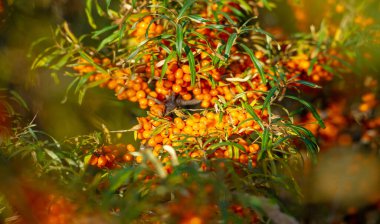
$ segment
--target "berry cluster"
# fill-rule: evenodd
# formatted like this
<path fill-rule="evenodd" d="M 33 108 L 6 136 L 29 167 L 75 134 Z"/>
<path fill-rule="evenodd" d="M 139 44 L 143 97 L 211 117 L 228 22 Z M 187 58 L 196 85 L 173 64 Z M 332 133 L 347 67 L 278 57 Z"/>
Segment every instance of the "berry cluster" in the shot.
<path fill-rule="evenodd" d="M 189 156 L 193 158 L 207 156 L 210 158 L 232 158 L 246 165 L 250 159 L 253 165 L 256 165 L 257 154 L 260 148 L 258 144 L 254 143 L 249 144 L 244 140 L 243 136 L 247 136 L 256 131 L 260 131 L 261 127 L 250 114 L 243 110 L 228 110 L 220 116 L 220 114 L 205 111 L 203 114 L 195 113 L 185 118 L 177 117 L 173 119 L 170 117 L 158 120 L 153 117 L 142 117 L 138 118 L 139 122 L 141 128 L 137 132 L 137 138 L 141 140 L 141 143 L 153 148 L 153 153 L 158 156 L 162 151 L 163 145 L 171 145 L 176 148 L 181 157 L 185 157 Z M 223 146 L 216 148 L 209 148 L 216 141 L 210 141 L 206 144 L 199 143 L 207 136 L 206 140 L 211 138 L 220 139 L 227 139 L 241 146 L 241 150 L 235 151 L 228 146 Z M 260 116 L 265 120 L 268 114 L 265 112 Z"/>
<path fill-rule="evenodd" d="M 308 80 L 315 83 L 321 83 L 331 81 L 334 76 L 332 72 L 332 68 L 342 68 L 342 66 L 338 59 L 342 60 L 343 57 L 335 51 L 331 51 L 329 54 L 323 53 L 325 54 L 320 54 L 315 58 L 312 64 L 313 59 L 311 59 L 308 55 L 304 54 L 298 54 L 294 56 L 287 59 L 285 58 L 281 63 L 288 73 L 288 77 L 297 77 L 303 80 Z"/>
<path fill-rule="evenodd" d="M 142 157 L 140 156 L 135 157 L 130 153 L 136 151 L 135 147 L 133 145 L 129 144 L 125 145 L 123 144 L 119 144 L 117 145 L 109 145 L 103 146 L 95 150 L 90 159 L 89 162 L 90 165 L 95 166 L 99 168 L 106 168 L 110 169 L 121 168 L 121 164 L 127 163 L 131 163 L 134 161 L 138 163 L 142 163 Z"/>

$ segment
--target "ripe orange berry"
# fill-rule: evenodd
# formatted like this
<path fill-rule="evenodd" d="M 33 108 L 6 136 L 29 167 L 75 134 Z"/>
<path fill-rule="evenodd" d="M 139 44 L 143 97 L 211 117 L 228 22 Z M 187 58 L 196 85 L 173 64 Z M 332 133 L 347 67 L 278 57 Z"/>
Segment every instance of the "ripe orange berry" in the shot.
<path fill-rule="evenodd" d="M 186 82 L 191 82 L 191 75 L 190 74 L 186 74 L 183 76 L 183 80 Z"/>
<path fill-rule="evenodd" d="M 184 133 L 187 134 L 191 135 L 193 132 L 193 128 L 192 127 L 187 125 L 187 126 L 184 127 L 183 130 Z"/>
<path fill-rule="evenodd" d="M 157 35 L 158 33 L 158 35 L 162 33 L 164 28 L 162 25 L 156 25 L 155 31 Z"/>
<path fill-rule="evenodd" d="M 182 79 L 184 71 L 183 73 L 183 70 L 180 68 L 178 68 L 175 73 L 175 78 L 178 79 Z"/>
<path fill-rule="evenodd" d="M 106 165 L 107 161 L 106 157 L 102 155 L 102 156 L 99 157 L 97 162 L 97 166 L 100 168 L 102 168 Z"/>
<path fill-rule="evenodd" d="M 201 104 L 201 107 L 206 108 L 210 107 L 210 101 L 204 100 L 203 100 Z"/>
<path fill-rule="evenodd" d="M 370 106 L 366 103 L 362 103 L 361 105 L 360 103 L 359 110 L 359 111 L 364 112 L 366 112 L 370 110 Z"/>
<path fill-rule="evenodd" d="M 125 162 L 129 162 L 133 160 L 133 156 L 131 154 L 127 153 L 125 154 L 124 154 L 122 158 Z"/>
<path fill-rule="evenodd" d="M 190 69 L 189 65 L 182 65 L 182 68 L 181 66 L 183 73 L 188 74 L 190 74 Z"/>
<path fill-rule="evenodd" d="M 192 99 L 192 95 L 188 93 L 186 94 L 185 94 L 181 97 L 185 100 L 188 101 Z"/>
<path fill-rule="evenodd" d="M 135 91 L 139 91 L 141 88 L 141 84 L 137 83 L 134 83 L 132 87 Z"/>
<path fill-rule="evenodd" d="M 97 165 L 98 161 L 98 157 L 94 155 L 92 155 L 89 161 L 89 164 L 93 166 Z"/>
<path fill-rule="evenodd" d="M 148 140 L 148 146 L 154 147 L 154 145 L 155 147 L 157 143 L 156 142 L 154 139 L 155 138 L 152 138 Z"/>
<path fill-rule="evenodd" d="M 176 84 L 175 83 L 172 87 L 173 92 L 177 93 L 181 92 L 182 88 L 180 85 Z"/>
<path fill-rule="evenodd" d="M 143 157 L 141 156 L 137 156 L 135 159 L 137 163 L 142 163 L 143 161 Z"/>
<path fill-rule="evenodd" d="M 131 144 L 128 144 L 127 146 L 127 150 L 130 152 L 132 152 L 136 151 L 135 147 Z"/>
<path fill-rule="evenodd" d="M 162 143 L 163 139 L 164 138 L 160 135 L 156 135 L 154 138 L 154 140 L 157 144 Z M 149 145 L 149 142 L 148 143 Z"/>
<path fill-rule="evenodd" d="M 199 88 L 194 88 L 193 93 L 195 95 L 200 95 L 202 92 L 203 91 Z"/>
<path fill-rule="evenodd" d="M 362 96 L 362 100 L 365 102 L 370 102 L 375 101 L 376 97 L 373 93 L 368 93 Z"/>
<path fill-rule="evenodd" d="M 257 144 L 251 144 L 249 147 L 249 152 L 251 153 L 255 153 L 259 151 L 260 146 Z"/>
<path fill-rule="evenodd" d="M 140 106 L 147 106 L 148 104 L 148 100 L 146 98 L 143 98 L 139 99 L 139 102 Z"/>

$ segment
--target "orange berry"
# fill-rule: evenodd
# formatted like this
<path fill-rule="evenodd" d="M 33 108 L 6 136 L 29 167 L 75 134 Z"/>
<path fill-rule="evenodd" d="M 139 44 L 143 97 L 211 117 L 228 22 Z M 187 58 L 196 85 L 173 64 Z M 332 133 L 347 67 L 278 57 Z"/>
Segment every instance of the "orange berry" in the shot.
<path fill-rule="evenodd" d="M 89 164 L 93 166 L 97 165 L 98 161 L 98 157 L 94 155 L 92 155 L 89 161 Z"/>
<path fill-rule="evenodd" d="M 118 84 L 116 80 L 111 80 L 107 83 L 107 87 L 112 90 L 116 88 Z"/>
<path fill-rule="evenodd" d="M 135 91 L 139 91 L 141 88 L 141 84 L 137 83 L 134 83 L 132 87 Z"/>
<path fill-rule="evenodd" d="M 188 74 L 190 74 L 190 69 L 189 65 L 182 65 L 182 68 L 181 66 L 183 73 Z"/>
<path fill-rule="evenodd" d="M 204 100 L 203 100 L 201 104 L 201 107 L 206 108 L 210 107 L 210 101 Z"/>
<path fill-rule="evenodd" d="M 183 128 L 183 132 L 186 134 L 192 134 L 193 132 L 193 128 L 190 126 L 186 126 Z"/>
<path fill-rule="evenodd" d="M 216 89 L 212 89 L 211 91 L 210 89 L 210 95 L 213 96 L 217 96 L 218 95 L 218 91 Z"/>
<path fill-rule="evenodd" d="M 212 112 L 208 112 L 206 115 L 207 119 L 210 120 L 214 120 L 215 118 L 215 114 Z"/>
<path fill-rule="evenodd" d="M 366 103 L 362 103 L 361 105 L 360 103 L 359 110 L 359 111 L 364 112 L 366 112 L 370 110 L 370 106 Z"/>
<path fill-rule="evenodd" d="M 178 117 L 174 118 L 174 124 L 179 124 L 177 123 L 183 122 L 182 118 Z"/>
<path fill-rule="evenodd" d="M 185 94 L 181 97 L 185 100 L 188 101 L 192 99 L 192 95 L 188 93 L 186 94 Z"/>
<path fill-rule="evenodd" d="M 164 28 L 162 25 L 156 25 L 155 31 L 157 35 L 158 33 L 158 35 L 162 33 Z"/>
<path fill-rule="evenodd" d="M 175 78 L 178 79 L 182 79 L 184 71 L 183 73 L 183 70 L 180 68 L 178 68 L 175 73 Z"/>
<path fill-rule="evenodd" d="M 154 140 L 157 144 L 162 143 L 163 139 L 164 138 L 160 135 L 156 135 L 154 138 Z"/>
<path fill-rule="evenodd" d="M 148 102 L 148 106 L 151 107 L 157 103 L 153 100 L 149 99 Z"/>
<path fill-rule="evenodd" d="M 153 92 L 149 92 L 149 96 L 154 97 L 152 98 L 157 98 L 158 95 L 157 92 L 151 91 Z"/>
<path fill-rule="evenodd" d="M 152 138 L 148 140 L 148 146 L 154 147 L 154 145 L 155 147 L 157 143 L 156 142 L 154 139 L 155 138 Z"/>
<path fill-rule="evenodd" d="M 143 161 L 143 157 L 141 156 L 137 156 L 135 160 L 136 160 L 137 163 L 142 163 Z"/>
<path fill-rule="evenodd" d="M 189 74 L 185 74 L 183 78 L 184 81 L 187 82 L 191 82 L 191 75 Z"/>
<path fill-rule="evenodd" d="M 174 84 L 172 87 L 173 92 L 177 93 L 181 92 L 182 88 L 180 85 Z"/>
<path fill-rule="evenodd" d="M 151 137 L 151 131 L 145 130 L 143 133 L 143 138 L 147 139 Z"/>
<path fill-rule="evenodd" d="M 147 106 L 148 104 L 148 100 L 146 98 L 143 98 L 139 99 L 139 102 L 140 106 Z"/>
<path fill-rule="evenodd" d="M 131 154 L 127 153 L 125 154 L 124 154 L 122 158 L 125 162 L 129 162 L 133 160 L 133 156 Z"/>
<path fill-rule="evenodd" d="M 376 97 L 373 93 L 368 93 L 362 96 L 362 100 L 365 102 L 371 102 L 375 101 Z"/>
<path fill-rule="evenodd" d="M 193 93 L 195 95 L 200 95 L 202 91 L 201 90 L 200 88 L 194 88 Z"/>
<path fill-rule="evenodd" d="M 131 144 L 128 144 L 127 146 L 127 150 L 130 152 L 132 152 L 136 151 L 135 147 Z"/>
<path fill-rule="evenodd" d="M 97 166 L 100 168 L 104 167 L 106 165 L 107 161 L 106 157 L 102 155 L 102 156 L 99 157 L 97 162 Z"/>

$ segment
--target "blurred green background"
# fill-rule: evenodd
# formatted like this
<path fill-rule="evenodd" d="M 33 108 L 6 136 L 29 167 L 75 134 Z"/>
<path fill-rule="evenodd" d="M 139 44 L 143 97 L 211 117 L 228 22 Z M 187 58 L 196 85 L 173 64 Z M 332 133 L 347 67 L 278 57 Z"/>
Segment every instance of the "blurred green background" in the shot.
<path fill-rule="evenodd" d="M 64 76 L 64 73 L 58 74 L 59 82 L 53 79 L 48 71 L 42 69 L 31 71 L 31 64 L 39 52 L 43 51 L 44 44 L 38 45 L 32 49 L 32 42 L 44 37 L 52 38 L 55 28 L 64 21 L 68 22 L 73 32 L 79 35 L 90 31 L 84 12 L 84 1 L 72 0 L 18 0 L 14 1 L 0 0 L 0 87 L 14 90 L 22 96 L 30 107 L 30 111 L 25 114 L 30 120 L 36 115 L 36 123 L 38 127 L 59 140 L 69 137 L 80 135 L 102 130 L 100 125 L 104 124 L 111 130 L 121 130 L 128 129 L 138 122 L 134 118 L 137 114 L 141 115 L 146 114 L 128 102 L 118 102 L 111 92 L 97 88 L 89 90 L 81 106 L 78 102 L 78 96 L 70 93 L 67 100 L 63 105 L 61 102 L 65 96 L 66 89 L 71 79 Z M 131 141 L 132 134 L 125 134 L 120 141 Z"/>

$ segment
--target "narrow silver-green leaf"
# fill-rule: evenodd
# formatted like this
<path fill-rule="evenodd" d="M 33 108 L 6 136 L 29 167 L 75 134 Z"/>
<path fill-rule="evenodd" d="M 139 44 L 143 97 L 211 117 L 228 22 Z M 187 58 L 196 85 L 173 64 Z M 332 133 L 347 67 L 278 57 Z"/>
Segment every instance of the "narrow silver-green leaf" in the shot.
<path fill-rule="evenodd" d="M 322 88 L 322 87 L 314 83 L 303 80 L 299 80 L 294 82 L 297 83 L 313 88 Z"/>
<path fill-rule="evenodd" d="M 234 33 L 230 35 L 227 42 L 225 50 L 225 56 L 228 60 L 229 55 L 230 57 L 230 52 L 232 47 L 235 43 L 236 40 L 238 36 L 237 33 Z"/>
<path fill-rule="evenodd" d="M 178 57 L 181 57 L 181 54 L 183 46 L 183 29 L 181 25 L 179 24 L 177 24 L 176 27 L 176 49 Z"/>
<path fill-rule="evenodd" d="M 289 95 L 285 95 L 285 97 L 295 100 L 299 102 L 305 106 L 312 114 L 317 120 L 319 125 L 323 128 L 325 128 L 325 125 L 323 121 L 314 107 L 308 102 L 304 100 L 294 96 Z"/>
<path fill-rule="evenodd" d="M 200 23 L 209 22 L 209 20 L 200 16 L 201 15 L 190 15 L 188 16 L 192 21 L 196 21 L 194 22 Z"/>
<path fill-rule="evenodd" d="M 185 50 L 189 63 L 191 79 L 191 86 L 193 86 L 195 85 L 196 77 L 195 60 L 194 55 L 190 48 L 186 44 L 185 49 Z"/>
<path fill-rule="evenodd" d="M 239 44 L 249 56 L 257 69 L 258 69 L 259 73 L 261 79 L 264 84 L 267 82 L 263 69 L 261 63 L 255 56 L 252 50 L 244 44 L 243 43 L 239 43 Z"/>
<path fill-rule="evenodd" d="M 268 148 L 268 144 L 270 135 L 269 128 L 265 128 L 263 133 L 262 136 L 261 148 L 260 152 L 258 156 L 258 159 L 261 159 L 264 152 L 266 152 Z"/>
<path fill-rule="evenodd" d="M 262 110 L 266 109 L 270 105 L 271 101 L 272 98 L 277 89 L 276 85 L 275 87 L 271 88 L 270 91 L 269 90 L 263 104 Z"/>
<path fill-rule="evenodd" d="M 186 0 L 183 6 L 179 12 L 178 15 L 177 19 L 179 19 L 183 16 L 186 11 L 187 10 L 188 10 L 191 5 L 194 4 L 195 1 L 193 0 Z"/>
<path fill-rule="evenodd" d="M 250 106 L 247 102 L 243 102 L 243 105 L 244 107 L 247 111 L 260 126 L 262 130 L 264 130 L 264 126 L 261 120 L 257 115 L 251 105 Z"/>
<path fill-rule="evenodd" d="M 90 26 L 94 29 L 96 29 L 97 26 L 96 25 L 92 16 L 92 6 L 93 0 L 87 0 L 86 3 L 86 7 L 85 12 Z"/>
<path fill-rule="evenodd" d="M 93 60 L 88 54 L 83 51 L 79 51 L 79 53 L 81 56 L 83 58 L 92 65 L 99 71 L 104 74 L 108 74 L 108 72 L 99 65 L 93 61 Z"/>

